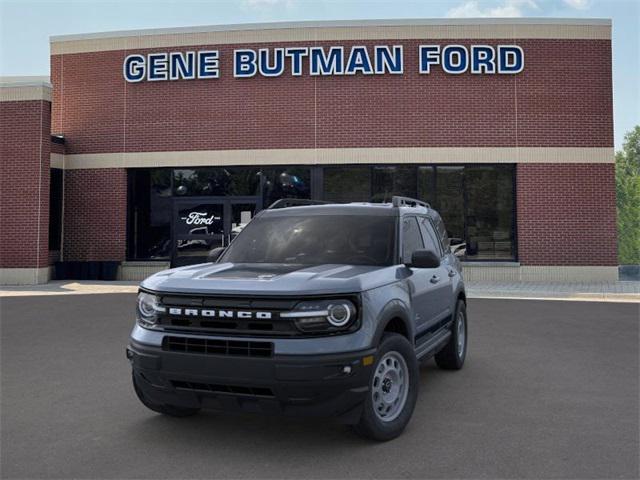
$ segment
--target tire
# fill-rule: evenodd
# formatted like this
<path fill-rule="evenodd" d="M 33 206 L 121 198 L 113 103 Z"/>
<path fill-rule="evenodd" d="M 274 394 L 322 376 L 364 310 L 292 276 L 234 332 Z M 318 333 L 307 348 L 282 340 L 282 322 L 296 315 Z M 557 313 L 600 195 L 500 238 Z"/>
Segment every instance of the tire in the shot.
<path fill-rule="evenodd" d="M 391 333 L 383 335 L 376 357 L 375 365 L 372 370 L 368 393 L 365 400 L 360 421 L 352 428 L 361 436 L 378 441 L 387 441 L 397 437 L 403 432 L 411 417 L 416 403 L 419 387 L 419 368 L 413 347 L 406 338 L 398 334 Z M 384 403 L 385 397 L 390 400 L 396 398 L 395 406 Z"/>
<path fill-rule="evenodd" d="M 152 411 L 173 417 L 188 417 L 197 414 L 200 410 L 200 408 L 188 408 L 165 404 L 158 404 L 153 402 L 147 398 L 139 387 L 138 382 L 134 373 L 132 373 L 132 379 L 135 392 L 142 404 Z"/>
<path fill-rule="evenodd" d="M 452 334 L 449 341 L 444 348 L 435 355 L 435 361 L 439 368 L 446 370 L 458 370 L 463 367 L 467 351 L 467 322 L 466 305 L 463 300 L 458 300 L 456 306 L 454 317 L 454 321 L 452 325 Z"/>

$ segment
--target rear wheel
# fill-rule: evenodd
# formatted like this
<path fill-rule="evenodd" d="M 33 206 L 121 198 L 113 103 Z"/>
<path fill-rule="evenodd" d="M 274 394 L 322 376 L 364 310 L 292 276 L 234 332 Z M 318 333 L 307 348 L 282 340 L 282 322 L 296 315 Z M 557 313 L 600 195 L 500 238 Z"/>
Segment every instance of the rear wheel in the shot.
<path fill-rule="evenodd" d="M 442 350 L 435 355 L 436 364 L 442 369 L 451 370 L 458 370 L 462 368 L 466 357 L 467 347 L 467 322 L 466 305 L 463 300 L 458 300 L 454 317 L 454 321 L 452 327 L 452 334 L 448 343 Z"/>
<path fill-rule="evenodd" d="M 417 398 L 419 382 L 419 374 L 418 365 L 413 348 L 406 338 L 398 334 L 385 334 L 378 349 L 377 358 L 370 380 L 370 391 L 364 403 L 362 415 L 359 423 L 353 427 L 356 432 L 365 437 L 380 441 L 390 440 L 401 434 L 411 418 Z"/>
<path fill-rule="evenodd" d="M 198 413 L 200 409 L 198 408 L 188 408 L 165 404 L 159 404 L 152 401 L 146 397 L 138 384 L 135 373 L 133 373 L 132 378 L 135 392 L 141 403 L 151 410 L 155 412 L 174 417 L 186 417 L 194 415 Z"/>

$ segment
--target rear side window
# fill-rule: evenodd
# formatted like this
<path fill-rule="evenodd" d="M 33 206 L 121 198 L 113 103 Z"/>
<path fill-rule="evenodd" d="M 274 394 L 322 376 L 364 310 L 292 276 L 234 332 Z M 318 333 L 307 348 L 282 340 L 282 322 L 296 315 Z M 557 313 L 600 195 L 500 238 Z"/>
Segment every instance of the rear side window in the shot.
<path fill-rule="evenodd" d="M 449 239 L 443 220 L 438 216 L 435 220 L 435 226 L 443 246 L 446 250 L 450 248 L 450 243 Z"/>
<path fill-rule="evenodd" d="M 424 245 L 417 221 L 416 217 L 407 217 L 403 219 L 403 233 L 402 256 L 403 263 L 410 263 L 412 254 L 416 250 L 423 249 Z"/>
<path fill-rule="evenodd" d="M 425 245 L 425 248 L 432 251 L 441 257 L 443 253 L 442 250 L 440 241 L 435 232 L 431 223 L 429 219 L 425 217 L 421 217 L 419 221 Z"/>

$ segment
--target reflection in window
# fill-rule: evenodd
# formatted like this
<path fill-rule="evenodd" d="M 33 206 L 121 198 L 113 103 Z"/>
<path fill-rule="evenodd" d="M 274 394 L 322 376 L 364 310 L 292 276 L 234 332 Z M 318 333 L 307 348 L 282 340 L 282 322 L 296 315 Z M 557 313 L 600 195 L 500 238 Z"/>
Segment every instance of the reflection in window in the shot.
<path fill-rule="evenodd" d="M 417 174 L 418 181 L 417 190 L 418 194 L 417 198 L 430 204 L 430 205 L 434 205 L 435 199 L 435 167 L 429 166 L 419 166 Z"/>
<path fill-rule="evenodd" d="M 211 168 L 177 169 L 173 171 L 174 192 L 175 196 L 227 196 L 231 195 L 244 196 L 259 195 L 260 179 L 259 169 L 242 167 L 217 167 Z"/>
<path fill-rule="evenodd" d="M 371 196 L 371 168 L 368 166 L 343 166 L 339 167 L 325 167 L 323 173 L 323 199 L 330 202 L 343 203 L 369 201 Z"/>
<path fill-rule="evenodd" d="M 295 198 L 310 199 L 310 168 L 306 167 L 277 167 L 275 168 L 266 168 L 262 170 L 261 174 L 263 178 L 263 206 L 266 208 L 277 200 L 284 198 Z"/>
<path fill-rule="evenodd" d="M 471 166 L 465 167 L 465 188 L 467 197 L 466 208 L 466 224 L 467 258 L 476 257 L 486 259 L 511 259 L 514 255 L 513 246 L 514 242 L 513 213 L 513 167 L 507 166 Z"/>
<path fill-rule="evenodd" d="M 464 238 L 464 204 L 463 177 L 464 167 L 458 166 L 437 166 L 436 196 L 435 208 L 443 218 L 450 238 L 455 237 Z"/>
<path fill-rule="evenodd" d="M 415 198 L 417 196 L 416 191 L 416 166 L 385 166 L 374 166 L 372 176 L 372 194 L 371 201 L 376 202 L 390 202 L 393 196 L 396 195 Z"/>

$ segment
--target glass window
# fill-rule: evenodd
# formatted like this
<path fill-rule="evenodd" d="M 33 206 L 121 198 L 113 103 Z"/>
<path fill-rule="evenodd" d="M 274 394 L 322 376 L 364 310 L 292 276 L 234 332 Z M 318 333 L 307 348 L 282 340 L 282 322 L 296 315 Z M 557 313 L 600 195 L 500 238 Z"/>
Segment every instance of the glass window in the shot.
<path fill-rule="evenodd" d="M 359 202 L 369 201 L 371 197 L 371 168 L 367 166 L 347 166 L 343 167 L 325 167 L 323 171 L 323 200 L 340 203 Z"/>
<path fill-rule="evenodd" d="M 466 213 L 466 259 L 480 258 L 505 260 L 514 258 L 514 252 L 513 246 L 515 242 L 513 223 L 513 167 L 509 165 L 499 165 L 495 166 L 465 166 Z"/>
<path fill-rule="evenodd" d="M 55 251 L 60 250 L 61 242 L 62 216 L 63 179 L 63 170 L 59 169 L 50 169 L 50 191 L 49 214 L 49 250 Z"/>
<path fill-rule="evenodd" d="M 259 169 L 248 167 L 218 167 L 212 168 L 175 169 L 173 173 L 174 195 L 179 196 L 226 196 L 230 195 L 245 196 L 254 196 L 259 194 L 260 182 L 260 176 Z"/>
<path fill-rule="evenodd" d="M 390 202 L 394 195 L 405 196 L 415 198 L 417 195 L 416 166 L 374 166 L 372 169 L 372 189 L 371 202 Z"/>
<path fill-rule="evenodd" d="M 413 252 L 416 250 L 424 248 L 422 237 L 420 233 L 416 217 L 408 217 L 403 219 L 403 229 L 402 252 L 403 263 L 410 263 Z"/>
<path fill-rule="evenodd" d="M 168 259 L 171 252 L 171 234 L 170 229 L 172 209 L 171 186 L 172 169 L 129 169 L 128 174 L 129 191 L 128 196 L 128 230 L 127 257 L 132 260 L 141 259 Z"/>
<path fill-rule="evenodd" d="M 435 168 L 431 166 L 418 166 L 418 199 L 426 202 L 433 206 L 435 202 L 435 190 L 436 186 L 435 181 Z"/>
<path fill-rule="evenodd" d="M 306 167 L 276 167 L 263 169 L 261 173 L 263 184 L 263 205 L 265 209 L 274 202 L 283 198 L 296 198 L 309 199 L 311 194 L 310 185 L 310 168 Z"/>
<path fill-rule="evenodd" d="M 436 193 L 436 197 L 435 208 L 443 218 L 450 236 L 464 238 L 464 192 L 463 188 L 464 178 L 464 167 L 460 166 L 437 166 Z"/>
<path fill-rule="evenodd" d="M 240 233 L 221 258 L 221 262 L 295 264 L 311 265 L 326 264 L 375 265 L 392 265 L 394 260 L 395 236 L 395 216 L 340 215 L 288 216 L 264 216 L 255 218 Z"/>
<path fill-rule="evenodd" d="M 442 257 L 442 249 L 439 241 L 434 231 L 431 223 L 429 219 L 425 217 L 421 217 L 419 221 L 420 226 L 425 246 L 425 248 L 432 251 L 438 255 Z"/>

